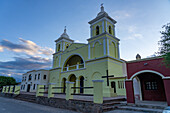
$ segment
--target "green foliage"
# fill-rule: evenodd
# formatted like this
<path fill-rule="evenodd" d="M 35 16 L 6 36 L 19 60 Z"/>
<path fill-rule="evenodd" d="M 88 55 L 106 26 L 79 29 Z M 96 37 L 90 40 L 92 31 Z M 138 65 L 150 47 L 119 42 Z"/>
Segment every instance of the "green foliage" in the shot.
<path fill-rule="evenodd" d="M 168 23 L 168 24 L 163 26 L 163 28 L 166 30 L 162 31 L 161 32 L 162 36 L 160 41 L 159 42 L 160 47 L 161 46 L 159 49 L 160 49 L 159 52 L 160 55 L 163 55 L 164 59 L 164 62 L 167 67 L 170 68 L 170 23 Z"/>
<path fill-rule="evenodd" d="M 16 80 L 12 77 L 0 76 L 0 87 L 7 85 L 16 85 Z"/>

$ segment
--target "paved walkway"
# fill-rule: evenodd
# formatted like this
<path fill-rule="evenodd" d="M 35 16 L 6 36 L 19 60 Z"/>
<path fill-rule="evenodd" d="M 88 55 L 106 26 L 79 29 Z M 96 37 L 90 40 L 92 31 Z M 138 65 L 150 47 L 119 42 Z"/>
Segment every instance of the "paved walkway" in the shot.
<path fill-rule="evenodd" d="M 0 97 L 0 113 L 79 113 L 77 112 L 64 109 L 56 108 L 42 105 L 28 102 L 24 101 L 17 100 L 15 99 Z"/>

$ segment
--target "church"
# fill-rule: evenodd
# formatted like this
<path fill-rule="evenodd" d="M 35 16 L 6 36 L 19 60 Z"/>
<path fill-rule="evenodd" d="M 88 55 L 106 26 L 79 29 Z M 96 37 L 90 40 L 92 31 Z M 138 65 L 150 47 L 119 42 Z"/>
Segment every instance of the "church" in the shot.
<path fill-rule="evenodd" d="M 101 5 L 101 10 L 94 19 L 88 22 L 90 25 L 90 38 L 86 40 L 89 42 L 87 44 L 83 43 L 74 43 L 74 40 L 70 38 L 66 31 L 65 27 L 64 32 L 56 41 L 55 39 L 56 45 L 56 49 L 53 55 L 53 66 L 49 73 L 50 73 L 49 83 L 55 84 L 59 87 L 65 87 L 66 81 L 74 82 L 74 87 L 78 87 L 74 89 L 75 94 L 76 93 L 90 94 L 94 92 L 89 89 L 85 89 L 80 87 L 92 87 L 93 85 L 92 80 L 104 80 L 103 87 L 103 93 L 104 97 L 110 97 L 120 95 L 125 95 L 126 93 L 125 86 L 124 82 L 126 77 L 126 72 L 125 65 L 124 61 L 120 59 L 119 50 L 119 39 L 115 35 L 115 27 L 116 21 L 112 18 L 104 11 L 104 7 Z M 65 89 L 62 89 L 61 92 L 65 93 Z M 106 75 L 110 75 L 107 79 Z"/>
<path fill-rule="evenodd" d="M 48 77 L 48 84 L 54 84 L 58 87 L 64 87 L 56 91 L 59 93 L 65 93 L 66 89 L 65 90 L 66 81 L 74 82 L 74 93 L 79 94 L 93 94 L 93 90 L 89 88 L 93 86 L 92 80 L 104 80 L 103 85 L 103 97 L 125 96 L 126 94 L 125 86 L 126 72 L 126 65 L 124 61 L 120 59 L 119 48 L 119 39 L 115 35 L 115 27 L 116 21 L 105 12 L 103 6 L 101 6 L 101 10 L 94 19 L 88 22 L 90 25 L 90 38 L 87 39 L 88 43 L 87 44 L 83 43 L 74 43 L 74 40 L 70 38 L 67 32 L 65 27 L 64 32 L 55 42 L 56 46 L 55 52 L 53 55 L 53 64 L 52 69 L 49 70 L 48 74 L 46 73 Z M 32 92 L 36 90 L 36 86 L 27 84 L 26 79 L 22 83 L 23 86 L 28 88 L 22 88 L 22 91 Z M 34 79 L 36 75 L 32 74 L 32 71 L 23 75 L 25 78 L 27 74 L 29 79 L 31 75 Z M 37 72 L 37 74 L 41 72 L 41 69 L 40 71 Z M 47 84 L 42 83 L 45 85 Z"/>
<path fill-rule="evenodd" d="M 88 22 L 90 25 L 90 38 L 87 39 L 88 43 L 75 43 L 73 39 L 71 39 L 67 33 L 66 27 L 64 30 L 64 33 L 55 41 L 56 47 L 55 52 L 53 55 L 53 64 L 51 70 L 33 70 L 23 74 L 23 79 L 21 85 L 21 92 L 36 92 L 37 86 L 39 85 L 43 85 L 47 92 L 46 86 L 47 87 L 54 84 L 56 89 L 54 93 L 62 94 L 66 94 L 66 82 L 70 82 L 73 83 L 73 87 L 71 87 L 74 94 L 81 95 L 93 95 L 93 80 L 100 80 L 104 81 L 102 85 L 103 85 L 103 97 L 127 96 L 127 103 L 134 103 L 140 101 L 167 101 L 168 105 L 170 105 L 170 92 L 169 88 L 170 80 L 170 70 L 163 65 L 162 66 L 163 57 L 156 57 L 141 59 L 140 55 L 136 55 L 136 60 L 130 61 L 125 61 L 120 58 L 119 49 L 119 39 L 115 35 L 115 27 L 116 21 L 111 17 L 104 11 L 104 8 L 101 4 L 101 10 L 94 19 Z"/>

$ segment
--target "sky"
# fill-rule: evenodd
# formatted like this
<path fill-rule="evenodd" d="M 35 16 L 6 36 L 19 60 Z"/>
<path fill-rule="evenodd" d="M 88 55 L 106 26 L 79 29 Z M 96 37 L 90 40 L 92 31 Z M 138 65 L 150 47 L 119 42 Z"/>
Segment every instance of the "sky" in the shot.
<path fill-rule="evenodd" d="M 160 31 L 163 31 L 162 26 L 170 22 L 170 0 L 0 0 L 0 76 L 10 76 L 15 77 L 17 81 L 21 81 L 21 75 L 26 72 L 31 70 L 38 69 L 50 69 L 52 66 L 52 54 L 54 53 L 55 45 L 55 40 L 60 37 L 63 32 L 65 26 L 67 26 L 67 32 L 71 39 L 75 40 L 75 42 L 86 43 L 88 38 L 90 38 L 90 26 L 88 22 L 96 17 L 98 12 L 100 11 L 100 4 L 103 3 L 105 10 L 111 17 L 117 21 L 116 25 L 116 37 L 120 39 L 120 57 L 125 60 L 129 61 L 135 59 L 136 54 L 140 54 L 142 58 L 151 57 L 157 52 L 159 47 L 158 42 L 161 36 Z"/>

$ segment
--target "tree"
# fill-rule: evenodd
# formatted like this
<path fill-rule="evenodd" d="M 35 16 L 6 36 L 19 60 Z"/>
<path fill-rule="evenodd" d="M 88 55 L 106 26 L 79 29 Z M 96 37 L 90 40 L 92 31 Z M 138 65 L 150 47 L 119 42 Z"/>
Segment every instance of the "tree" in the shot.
<path fill-rule="evenodd" d="M 2 86 L 9 85 L 16 85 L 16 80 L 12 77 L 0 76 L 0 88 L 2 88 Z"/>
<path fill-rule="evenodd" d="M 170 67 L 170 23 L 168 23 L 168 24 L 163 26 L 162 28 L 166 29 L 163 31 L 161 31 L 162 37 L 161 35 L 161 40 L 159 41 L 160 49 L 159 47 L 159 52 L 158 53 L 164 57 L 164 63 L 169 69 Z"/>

